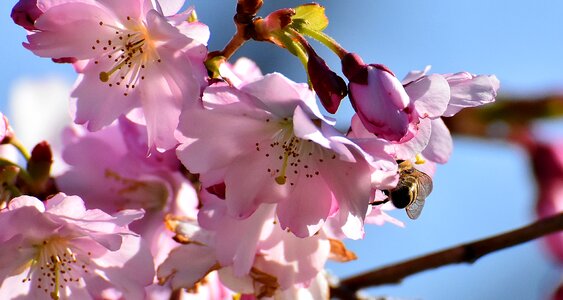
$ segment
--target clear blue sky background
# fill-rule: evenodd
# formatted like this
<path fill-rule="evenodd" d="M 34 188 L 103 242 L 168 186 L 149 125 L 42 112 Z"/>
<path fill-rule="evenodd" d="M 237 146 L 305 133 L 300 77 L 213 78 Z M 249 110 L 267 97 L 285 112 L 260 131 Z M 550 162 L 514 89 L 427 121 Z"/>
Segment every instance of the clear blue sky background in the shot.
<path fill-rule="evenodd" d="M 465 70 L 475 73 L 495 74 L 501 79 L 501 93 L 519 95 L 539 95 L 561 91 L 563 86 L 563 1 L 530 1 L 442 0 L 425 1 L 365 0 L 361 1 L 320 1 L 326 8 L 331 22 L 326 32 L 341 42 L 346 48 L 363 56 L 366 61 L 386 64 L 400 77 L 413 69 L 420 69 L 431 63 L 434 72 L 443 73 Z M 329 268 L 338 276 L 345 276 L 460 243 L 502 232 L 528 223 L 534 219 L 533 211 L 535 188 L 525 154 L 521 149 L 502 143 L 456 137 L 454 154 L 448 164 L 439 168 L 435 177 L 434 189 L 420 218 L 414 222 L 407 219 L 403 211 L 396 211 L 394 215 L 406 222 L 405 230 L 391 225 L 367 228 L 366 240 L 347 243 L 360 256 L 357 261 L 345 264 L 330 264 Z M 409 299 L 545 299 L 560 279 L 562 273 L 545 255 L 540 243 L 532 242 L 495 253 L 478 261 L 473 266 L 459 265 L 446 267 L 409 277 L 401 285 L 380 287 L 369 290 L 369 294 L 395 296 Z M 0 6 L 0 26 L 3 38 L 0 54 L 3 60 L 0 72 L 0 108 L 6 112 L 6 101 L 12 84 L 21 77 L 40 78 L 48 74 L 56 74 L 72 82 L 75 76 L 70 66 L 53 65 L 48 59 L 37 58 L 20 46 L 26 32 L 11 23 L 9 13 L 15 1 L 1 1 Z M 235 1 L 199 0 L 190 2 L 196 5 L 200 19 L 212 28 L 210 50 L 221 49 L 234 31 L 232 20 Z M 267 44 L 250 42 L 237 54 L 252 57 L 268 72 L 277 70 L 298 81 L 305 81 L 305 76 L 298 61 L 283 51 Z M 262 15 L 277 8 L 294 6 L 304 2 L 267 0 Z M 334 68 L 339 68 L 339 60 L 316 44 L 319 51 Z M 337 115 L 345 120 L 352 112 L 345 106 Z M 552 132 L 562 132 L 560 126 L 550 128 Z"/>

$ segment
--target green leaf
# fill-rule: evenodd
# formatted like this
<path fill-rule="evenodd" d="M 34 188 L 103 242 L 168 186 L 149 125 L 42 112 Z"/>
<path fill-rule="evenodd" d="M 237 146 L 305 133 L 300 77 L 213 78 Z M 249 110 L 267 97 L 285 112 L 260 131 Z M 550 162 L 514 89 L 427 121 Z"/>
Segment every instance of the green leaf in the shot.
<path fill-rule="evenodd" d="M 310 3 L 299 6 L 295 8 L 296 14 L 292 18 L 293 22 L 298 26 L 307 28 L 311 30 L 319 31 L 323 31 L 328 25 L 329 21 L 325 13 L 325 8 L 318 4 L 314 3 Z"/>

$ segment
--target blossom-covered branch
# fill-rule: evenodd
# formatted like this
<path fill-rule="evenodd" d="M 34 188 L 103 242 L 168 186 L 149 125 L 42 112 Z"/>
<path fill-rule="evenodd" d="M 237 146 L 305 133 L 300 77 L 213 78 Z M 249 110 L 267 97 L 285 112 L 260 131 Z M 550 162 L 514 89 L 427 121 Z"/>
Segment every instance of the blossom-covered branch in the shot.
<path fill-rule="evenodd" d="M 360 274 L 352 277 L 341 280 L 339 286 L 333 287 L 331 293 L 333 297 L 339 297 L 348 299 L 359 289 L 385 284 L 398 283 L 404 278 L 413 274 L 454 263 L 472 263 L 483 256 L 496 251 L 527 242 L 540 237 L 563 230 L 563 212 L 559 214 L 537 221 L 527 226 L 506 233 L 436 252 L 403 262 Z"/>

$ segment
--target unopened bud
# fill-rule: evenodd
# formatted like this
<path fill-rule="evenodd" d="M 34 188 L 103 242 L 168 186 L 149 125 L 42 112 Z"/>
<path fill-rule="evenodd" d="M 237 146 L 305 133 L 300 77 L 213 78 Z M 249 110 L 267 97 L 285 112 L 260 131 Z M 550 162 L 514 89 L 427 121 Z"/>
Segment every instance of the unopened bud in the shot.
<path fill-rule="evenodd" d="M 312 85 L 320 99 L 323 106 L 328 112 L 333 114 L 337 111 L 342 99 L 346 96 L 348 91 L 347 86 L 344 80 L 329 68 L 325 61 L 312 50 L 312 48 L 308 48 L 308 57 L 307 68 Z"/>
<path fill-rule="evenodd" d="M 38 183 L 47 181 L 49 177 L 51 166 L 53 161 L 52 152 L 49 143 L 44 141 L 37 144 L 33 149 L 29 160 L 27 166 L 27 170 L 29 174 L 34 181 Z"/>
<path fill-rule="evenodd" d="M 36 20 L 44 13 L 40 10 L 37 5 L 37 0 L 20 0 L 13 8 L 11 14 L 11 18 L 13 19 L 14 23 L 26 29 L 31 31 L 36 29 L 34 25 Z"/>

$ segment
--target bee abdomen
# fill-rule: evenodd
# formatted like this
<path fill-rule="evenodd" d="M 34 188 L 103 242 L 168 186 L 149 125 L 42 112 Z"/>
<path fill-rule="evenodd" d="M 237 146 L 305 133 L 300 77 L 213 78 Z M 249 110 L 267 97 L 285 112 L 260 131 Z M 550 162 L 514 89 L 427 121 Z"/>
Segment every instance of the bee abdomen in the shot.
<path fill-rule="evenodd" d="M 390 190 L 389 197 L 395 207 L 400 209 L 406 207 L 413 202 L 416 198 L 416 194 L 417 190 L 416 191 L 417 183 L 416 178 L 408 176 L 401 179 L 396 188 Z"/>

